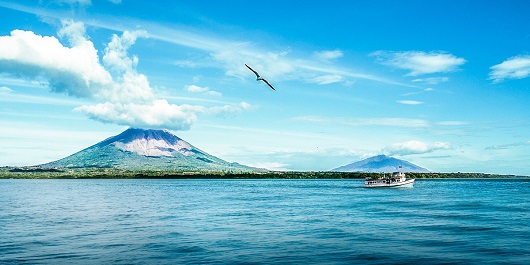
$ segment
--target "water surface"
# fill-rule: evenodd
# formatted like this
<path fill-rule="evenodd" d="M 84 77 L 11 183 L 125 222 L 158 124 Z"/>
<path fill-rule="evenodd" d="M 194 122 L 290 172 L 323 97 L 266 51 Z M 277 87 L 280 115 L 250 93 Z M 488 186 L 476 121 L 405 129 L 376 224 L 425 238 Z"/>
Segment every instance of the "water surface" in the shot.
<path fill-rule="evenodd" d="M 441 180 L 417 180 L 413 189 L 362 189 L 363 180 L 0 180 L 0 263 L 33 264 L 193 264 L 199 263 L 232 264 L 386 264 L 391 263 L 452 264 L 456 263 L 477 264 L 530 264 L 530 180 L 492 179 L 479 180 L 445 179 Z"/>

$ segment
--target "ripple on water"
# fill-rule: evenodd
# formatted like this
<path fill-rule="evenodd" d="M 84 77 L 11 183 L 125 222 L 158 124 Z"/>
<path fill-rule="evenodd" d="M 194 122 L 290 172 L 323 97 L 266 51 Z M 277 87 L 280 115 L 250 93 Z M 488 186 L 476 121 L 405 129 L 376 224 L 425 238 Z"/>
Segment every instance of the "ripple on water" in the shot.
<path fill-rule="evenodd" d="M 529 182 L 477 180 L 418 180 L 413 189 L 364 189 L 362 180 L 52 180 L 46 181 L 12 180 L 0 182 L 0 263 L 61 264 L 195 264 L 199 263 L 234 264 L 264 263 L 269 264 L 452 264 L 530 264 L 530 229 L 526 222 L 530 218 Z"/>

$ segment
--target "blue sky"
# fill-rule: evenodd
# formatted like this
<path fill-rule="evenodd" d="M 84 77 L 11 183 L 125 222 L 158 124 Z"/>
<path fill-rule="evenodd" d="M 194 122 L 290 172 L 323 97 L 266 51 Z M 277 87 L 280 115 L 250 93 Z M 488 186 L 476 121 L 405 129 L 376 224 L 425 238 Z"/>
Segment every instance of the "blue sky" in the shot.
<path fill-rule="evenodd" d="M 168 129 L 202 150 L 226 160 L 277 170 L 327 170 L 378 154 L 385 154 L 406 160 L 434 171 L 449 172 L 477 172 L 530 175 L 530 28 L 530 1 L 269 1 L 254 3 L 247 1 L 162 1 L 102 0 L 0 1 L 0 166 L 34 165 L 62 158 L 131 127 Z M 278 89 L 272 91 L 245 67 L 246 62 Z"/>

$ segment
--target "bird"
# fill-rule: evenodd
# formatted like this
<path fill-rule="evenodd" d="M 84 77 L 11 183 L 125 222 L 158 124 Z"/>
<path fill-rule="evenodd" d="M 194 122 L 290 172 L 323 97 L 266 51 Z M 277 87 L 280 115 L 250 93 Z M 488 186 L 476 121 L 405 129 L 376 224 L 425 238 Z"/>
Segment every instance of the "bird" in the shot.
<path fill-rule="evenodd" d="M 246 64 L 245 65 L 246 67 L 253 72 L 256 76 L 256 80 L 258 81 L 262 81 L 266 83 L 272 90 L 276 90 L 268 81 L 260 76 L 257 71 L 253 70 L 251 67 Z"/>

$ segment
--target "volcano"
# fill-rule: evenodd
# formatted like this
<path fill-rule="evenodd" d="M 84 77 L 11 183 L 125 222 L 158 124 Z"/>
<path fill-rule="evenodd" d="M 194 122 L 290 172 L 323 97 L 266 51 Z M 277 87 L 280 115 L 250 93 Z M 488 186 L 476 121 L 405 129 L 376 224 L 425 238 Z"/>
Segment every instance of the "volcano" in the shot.
<path fill-rule="evenodd" d="M 114 168 L 126 170 L 162 170 L 185 171 L 254 171 L 259 169 L 254 168 L 235 163 L 228 162 L 206 153 L 166 130 L 160 130 L 130 128 L 120 134 L 109 138 L 85 149 L 62 159 L 39 166 L 45 168 Z"/>
<path fill-rule="evenodd" d="M 407 161 L 390 157 L 385 155 L 380 155 L 372 157 L 360 161 L 336 168 L 331 171 L 348 172 L 370 172 L 374 173 L 387 172 L 393 172 L 399 170 L 405 172 L 411 172 L 426 173 L 430 172 L 429 170 L 418 166 L 411 163 Z"/>

